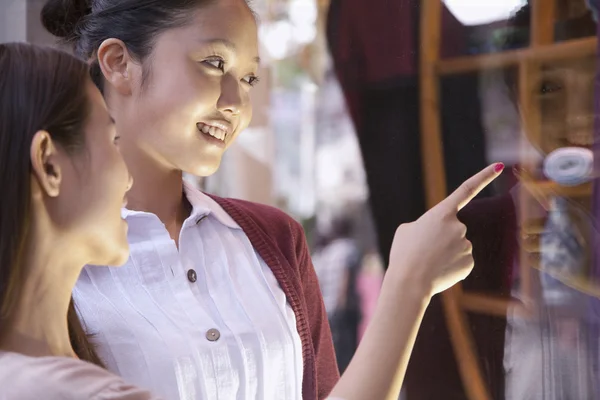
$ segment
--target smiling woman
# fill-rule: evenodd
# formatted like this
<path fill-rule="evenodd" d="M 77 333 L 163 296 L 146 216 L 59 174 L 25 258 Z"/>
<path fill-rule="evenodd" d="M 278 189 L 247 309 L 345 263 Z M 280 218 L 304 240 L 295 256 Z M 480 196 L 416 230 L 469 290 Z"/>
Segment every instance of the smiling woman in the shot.
<path fill-rule="evenodd" d="M 258 57 L 257 26 L 254 14 L 244 0 L 177 0 L 173 1 L 113 0 L 54 0 L 47 3 L 41 15 L 47 29 L 73 46 L 77 54 L 90 62 L 95 81 L 102 90 L 121 137 L 119 147 L 135 180 L 124 215 L 130 225 L 129 240 L 133 255 L 118 272 L 85 267 L 74 293 L 80 314 L 102 361 L 112 370 L 168 399 L 255 398 L 317 399 L 327 396 L 338 377 L 326 314 L 301 227 L 287 215 L 265 206 L 209 196 L 183 183 L 182 172 L 208 177 L 218 169 L 223 155 L 249 123 L 253 114 L 249 93 L 257 82 Z"/>

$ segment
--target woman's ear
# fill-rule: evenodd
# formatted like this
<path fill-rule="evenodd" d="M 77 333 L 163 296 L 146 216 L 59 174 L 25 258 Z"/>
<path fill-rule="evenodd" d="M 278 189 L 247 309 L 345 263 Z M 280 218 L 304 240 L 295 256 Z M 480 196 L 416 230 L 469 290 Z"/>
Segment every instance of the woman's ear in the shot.
<path fill-rule="evenodd" d="M 123 95 L 129 95 L 133 92 L 134 74 L 135 70 L 141 68 L 131 57 L 124 43 L 120 39 L 111 38 L 105 40 L 100 46 L 97 52 L 97 59 L 105 80 L 119 93 Z"/>
<path fill-rule="evenodd" d="M 59 163 L 59 155 L 56 147 L 50 135 L 47 131 L 38 131 L 34 136 L 31 145 L 30 152 L 30 156 L 33 174 L 43 192 L 50 197 L 56 197 L 59 195 L 62 176 L 61 175 L 61 169 Z"/>

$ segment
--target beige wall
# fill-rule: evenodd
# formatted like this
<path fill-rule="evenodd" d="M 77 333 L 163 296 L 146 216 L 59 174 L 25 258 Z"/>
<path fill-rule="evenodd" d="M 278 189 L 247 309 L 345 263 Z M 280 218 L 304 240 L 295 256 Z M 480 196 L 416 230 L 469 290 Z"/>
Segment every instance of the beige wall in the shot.
<path fill-rule="evenodd" d="M 39 44 L 50 45 L 54 44 L 54 39 L 43 27 L 40 21 L 40 12 L 46 0 L 0 0 L 0 42 L 22 42 L 26 41 Z"/>
<path fill-rule="evenodd" d="M 27 40 L 27 4 L 26 0 L 0 0 L 0 42 L 22 42 Z"/>
<path fill-rule="evenodd" d="M 45 3 L 45 0 L 27 0 L 28 5 L 27 8 L 27 41 L 33 43 L 47 45 L 53 45 L 55 42 L 55 38 L 44 29 L 40 21 L 40 13 L 42 8 Z"/>

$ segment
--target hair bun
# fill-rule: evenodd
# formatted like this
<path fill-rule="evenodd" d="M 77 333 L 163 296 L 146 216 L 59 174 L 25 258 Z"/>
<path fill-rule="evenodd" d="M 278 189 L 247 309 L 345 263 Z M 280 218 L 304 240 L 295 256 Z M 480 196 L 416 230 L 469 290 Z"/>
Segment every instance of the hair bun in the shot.
<path fill-rule="evenodd" d="M 75 34 L 76 27 L 79 21 L 91 12 L 90 0 L 48 0 L 41 11 L 41 21 L 45 28 L 52 34 L 60 38 L 71 39 Z"/>

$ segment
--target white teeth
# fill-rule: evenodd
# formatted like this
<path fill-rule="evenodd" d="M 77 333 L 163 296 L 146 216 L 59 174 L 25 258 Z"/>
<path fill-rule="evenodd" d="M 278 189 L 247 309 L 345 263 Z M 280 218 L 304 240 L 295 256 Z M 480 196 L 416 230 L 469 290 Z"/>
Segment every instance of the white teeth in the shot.
<path fill-rule="evenodd" d="M 226 132 L 220 128 L 207 125 L 203 124 L 198 124 L 198 127 L 203 133 L 208 134 L 220 140 L 224 141 L 226 136 Z"/>

